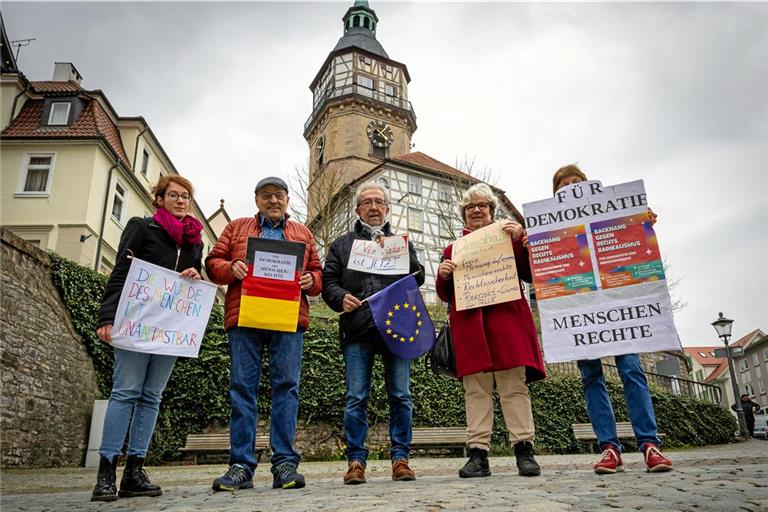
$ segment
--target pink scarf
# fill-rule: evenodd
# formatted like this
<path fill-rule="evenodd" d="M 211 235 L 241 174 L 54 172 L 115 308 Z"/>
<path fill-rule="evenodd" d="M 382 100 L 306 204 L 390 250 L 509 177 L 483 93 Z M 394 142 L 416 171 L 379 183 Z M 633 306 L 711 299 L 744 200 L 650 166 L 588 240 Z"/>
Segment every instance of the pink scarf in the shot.
<path fill-rule="evenodd" d="M 177 245 L 182 245 L 184 241 L 192 245 L 201 243 L 201 233 L 203 226 L 200 221 L 188 215 L 180 220 L 171 214 L 166 208 L 159 207 L 153 217 L 156 222 L 162 226 Z"/>

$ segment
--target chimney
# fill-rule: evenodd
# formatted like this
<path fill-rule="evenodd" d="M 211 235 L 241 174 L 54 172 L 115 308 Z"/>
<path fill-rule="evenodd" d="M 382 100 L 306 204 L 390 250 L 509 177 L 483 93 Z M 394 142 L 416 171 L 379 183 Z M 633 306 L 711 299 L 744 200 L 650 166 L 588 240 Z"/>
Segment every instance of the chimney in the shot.
<path fill-rule="evenodd" d="M 55 62 L 53 77 L 52 81 L 73 81 L 80 85 L 82 81 L 82 77 L 72 63 L 66 62 Z"/>

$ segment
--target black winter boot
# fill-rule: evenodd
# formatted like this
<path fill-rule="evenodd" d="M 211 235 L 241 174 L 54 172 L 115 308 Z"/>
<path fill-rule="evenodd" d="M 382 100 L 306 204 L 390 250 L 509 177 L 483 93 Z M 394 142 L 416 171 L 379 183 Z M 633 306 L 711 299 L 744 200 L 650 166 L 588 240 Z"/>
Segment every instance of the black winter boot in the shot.
<path fill-rule="evenodd" d="M 524 476 L 540 476 L 540 465 L 535 461 L 533 453 L 533 445 L 529 442 L 519 442 L 514 445 L 514 449 L 516 458 L 516 463 L 519 471 L 519 475 Z"/>
<path fill-rule="evenodd" d="M 491 472 L 489 468 L 488 455 L 488 451 L 478 448 L 470 448 L 469 453 L 469 459 L 463 467 L 459 471 L 459 476 L 462 478 L 487 477 L 491 476 Z"/>
<path fill-rule="evenodd" d="M 114 501 L 118 499 L 116 484 L 116 475 L 117 457 L 114 457 L 112 461 L 101 455 L 97 477 L 97 482 L 92 493 L 91 501 Z"/>
<path fill-rule="evenodd" d="M 120 484 L 120 488 L 118 493 L 119 497 L 134 497 L 145 496 L 149 497 L 162 495 L 162 491 L 160 487 L 151 483 L 147 473 L 143 466 L 144 462 L 144 458 L 133 455 L 128 455 Z"/>

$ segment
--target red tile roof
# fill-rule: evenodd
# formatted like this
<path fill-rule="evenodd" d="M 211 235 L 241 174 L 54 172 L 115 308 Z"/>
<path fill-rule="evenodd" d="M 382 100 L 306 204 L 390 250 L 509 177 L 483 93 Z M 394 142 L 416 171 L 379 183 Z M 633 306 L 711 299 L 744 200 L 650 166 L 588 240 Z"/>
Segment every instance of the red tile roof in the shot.
<path fill-rule="evenodd" d="M 468 180 L 473 183 L 480 181 L 476 178 L 429 156 L 421 152 L 413 152 L 389 158 L 390 160 L 420 167 Z"/>
<path fill-rule="evenodd" d="M 34 90 L 39 93 L 74 92 L 81 92 L 85 90 L 77 83 L 73 81 L 64 82 L 62 81 L 31 81 L 30 83 Z"/>
<path fill-rule="evenodd" d="M 81 96 L 87 102 L 85 107 L 74 121 L 71 126 L 66 128 L 41 126 L 44 101 L 40 100 L 33 100 L 27 101 L 13 123 L 2 132 L 2 137 L 7 139 L 16 138 L 64 139 L 71 138 L 103 138 L 123 162 L 126 167 L 130 169 L 130 164 L 126 154 L 117 128 L 97 100 L 87 96 Z M 52 82 L 56 83 L 67 83 L 63 82 Z"/>
<path fill-rule="evenodd" d="M 722 363 L 727 358 L 719 358 L 714 356 L 714 350 L 722 347 L 716 346 L 705 346 L 701 347 L 683 347 L 684 352 L 700 365 L 705 366 L 716 366 Z M 704 356 L 701 355 L 703 352 Z"/>

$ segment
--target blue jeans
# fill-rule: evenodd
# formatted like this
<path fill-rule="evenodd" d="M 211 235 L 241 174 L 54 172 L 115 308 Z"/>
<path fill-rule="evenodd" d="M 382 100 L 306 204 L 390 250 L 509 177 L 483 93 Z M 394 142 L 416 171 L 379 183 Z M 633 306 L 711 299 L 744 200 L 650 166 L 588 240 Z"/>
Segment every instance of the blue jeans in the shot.
<path fill-rule="evenodd" d="M 642 449 L 645 444 L 651 443 L 661 445 L 660 440 L 657 436 L 657 425 L 649 388 L 637 354 L 617 355 L 615 361 L 623 386 L 623 390 L 630 419 L 638 446 Z M 599 359 L 578 361 L 578 365 L 581 375 L 589 417 L 601 448 L 609 444 L 621 452 L 621 447 L 616 430 L 616 420 L 605 383 L 601 361 Z"/>
<path fill-rule="evenodd" d="M 127 454 L 145 457 L 155 427 L 162 395 L 168 381 L 177 358 L 173 356 L 143 353 L 114 348 L 113 384 L 104 421 L 101 446 L 99 452 L 103 456 L 111 460 L 116 456 L 121 455 L 126 435 L 130 427 Z"/>
<path fill-rule="evenodd" d="M 369 452 L 365 447 L 365 441 L 368 429 L 367 408 L 371 388 L 372 370 L 376 352 L 373 346 L 362 343 L 352 343 L 342 346 L 346 376 L 346 404 L 344 414 L 344 425 L 347 448 L 346 454 L 349 461 L 356 460 L 365 463 Z M 396 357 L 386 350 L 382 355 L 385 373 L 385 383 L 388 396 L 390 417 L 389 424 L 389 431 L 391 443 L 390 456 L 393 461 L 399 459 L 408 459 L 412 434 L 412 401 L 409 387 L 410 383 L 410 361 Z"/>
<path fill-rule="evenodd" d="M 253 471 L 258 464 L 254 454 L 254 445 L 258 415 L 257 405 L 262 364 L 265 348 L 268 354 L 271 389 L 270 445 L 272 452 L 271 464 L 275 466 L 288 461 L 298 466 L 301 457 L 293 448 L 297 427 L 298 399 L 303 343 L 303 332 L 292 333 L 240 327 L 236 327 L 227 332 L 231 359 L 231 384 L 229 393 L 231 405 L 230 440 L 230 465 L 235 463 L 247 465 Z"/>

